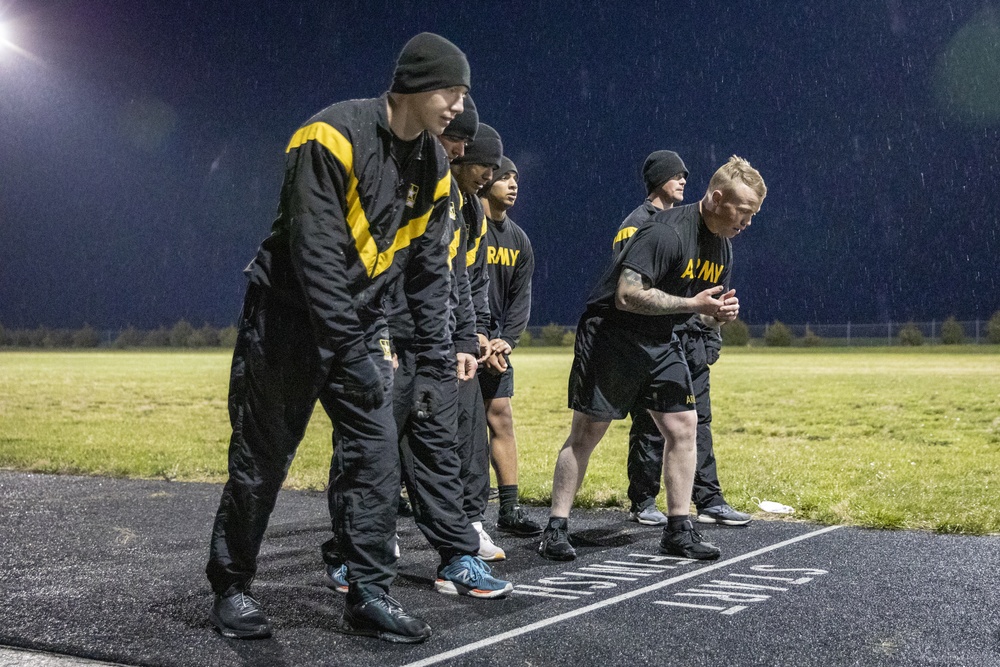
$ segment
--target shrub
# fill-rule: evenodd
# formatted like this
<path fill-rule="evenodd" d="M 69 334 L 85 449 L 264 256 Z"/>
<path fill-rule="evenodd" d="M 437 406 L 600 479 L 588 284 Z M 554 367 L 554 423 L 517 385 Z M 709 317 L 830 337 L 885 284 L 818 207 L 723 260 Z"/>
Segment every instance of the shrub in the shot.
<path fill-rule="evenodd" d="M 721 330 L 722 341 L 725 346 L 733 346 L 744 347 L 748 345 L 750 340 L 750 334 L 748 325 L 738 319 L 722 325 Z"/>
<path fill-rule="evenodd" d="M 0 326 L 0 347 L 10 345 L 12 342 L 12 338 L 5 329 L 1 323 Z"/>
<path fill-rule="evenodd" d="M 17 329 L 12 332 L 10 336 L 12 345 L 19 347 L 31 347 L 33 344 L 33 333 L 31 330 L 21 329 Z"/>
<path fill-rule="evenodd" d="M 551 323 L 541 328 L 541 344 L 544 346 L 560 346 L 565 332 L 565 327 L 552 323 Z"/>
<path fill-rule="evenodd" d="M 73 337 L 73 332 L 68 329 L 47 329 L 46 333 L 42 339 L 41 345 L 46 348 L 52 349 L 59 348 L 67 348 L 72 345 Z"/>
<path fill-rule="evenodd" d="M 126 329 L 120 332 L 113 343 L 113 347 L 120 349 L 139 347 L 144 343 L 144 337 L 142 333 L 130 324 Z"/>
<path fill-rule="evenodd" d="M 768 326 L 764 336 L 765 344 L 771 347 L 787 347 L 792 344 L 793 336 L 792 332 L 786 325 L 777 320 L 769 326 Z"/>
<path fill-rule="evenodd" d="M 169 338 L 169 344 L 173 347 L 187 347 L 190 343 L 190 339 L 194 331 L 193 327 L 184 319 L 180 319 L 170 331 Z"/>
<path fill-rule="evenodd" d="M 218 346 L 219 340 L 219 334 L 217 330 L 206 323 L 203 327 L 192 332 L 188 340 L 188 346 L 193 347 L 214 347 Z"/>
<path fill-rule="evenodd" d="M 898 334 L 898 338 L 901 345 L 906 346 L 921 346 L 924 341 L 924 337 L 922 333 L 915 323 L 909 322 L 901 328 Z"/>
<path fill-rule="evenodd" d="M 147 347 L 165 347 L 170 345 L 170 333 L 166 328 L 161 326 L 158 329 L 150 331 L 146 334 L 143 341 L 143 345 Z"/>
<path fill-rule="evenodd" d="M 41 324 L 39 327 L 28 332 L 29 347 L 43 347 L 45 339 L 49 334 L 49 330 Z"/>
<path fill-rule="evenodd" d="M 526 329 L 519 338 L 518 347 L 531 347 L 533 344 L 533 337 L 529 330 Z"/>
<path fill-rule="evenodd" d="M 1000 311 L 996 311 L 987 323 L 987 339 L 989 343 L 996 344 L 1000 344 Z"/>
<path fill-rule="evenodd" d="M 92 348 L 97 347 L 100 343 L 100 336 L 96 330 L 88 324 L 85 323 L 82 328 L 72 333 L 71 340 L 73 348 Z"/>
<path fill-rule="evenodd" d="M 942 323 L 941 330 L 941 343 L 947 345 L 955 345 L 962 344 L 965 339 L 965 334 L 962 325 L 958 322 L 954 316 L 950 316 Z"/>
<path fill-rule="evenodd" d="M 560 345 L 566 347 L 575 347 L 575 331 L 567 331 L 563 334 Z"/>
<path fill-rule="evenodd" d="M 804 347 L 817 347 L 823 345 L 823 339 L 810 329 L 807 324 L 803 340 Z"/>
<path fill-rule="evenodd" d="M 218 346 L 225 348 L 234 348 L 238 337 L 238 330 L 236 326 L 231 325 L 220 330 L 219 335 L 219 339 Z"/>

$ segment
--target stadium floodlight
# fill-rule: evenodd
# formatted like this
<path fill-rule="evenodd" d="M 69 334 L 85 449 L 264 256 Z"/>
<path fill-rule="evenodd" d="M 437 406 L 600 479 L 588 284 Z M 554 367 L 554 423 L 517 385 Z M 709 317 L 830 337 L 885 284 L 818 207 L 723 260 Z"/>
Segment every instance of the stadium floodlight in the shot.
<path fill-rule="evenodd" d="M 10 42 L 12 35 L 12 31 L 10 28 L 8 23 L 0 21 L 0 51 L 9 49 L 16 50 L 15 45 Z"/>

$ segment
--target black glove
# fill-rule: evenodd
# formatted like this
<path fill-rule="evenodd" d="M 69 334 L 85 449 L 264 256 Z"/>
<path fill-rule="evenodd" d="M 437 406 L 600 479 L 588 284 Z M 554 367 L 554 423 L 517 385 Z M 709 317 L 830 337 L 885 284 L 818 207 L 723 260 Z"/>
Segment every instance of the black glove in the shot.
<path fill-rule="evenodd" d="M 413 404 L 411 415 L 414 419 L 421 420 L 425 420 L 430 419 L 441 406 L 442 398 L 441 393 L 435 380 L 417 374 L 414 380 Z"/>
<path fill-rule="evenodd" d="M 333 381 L 342 385 L 345 398 L 365 410 L 372 410 L 382 405 L 385 397 L 384 383 L 381 372 L 369 354 L 364 354 L 343 360 L 334 370 L 332 374 Z"/>

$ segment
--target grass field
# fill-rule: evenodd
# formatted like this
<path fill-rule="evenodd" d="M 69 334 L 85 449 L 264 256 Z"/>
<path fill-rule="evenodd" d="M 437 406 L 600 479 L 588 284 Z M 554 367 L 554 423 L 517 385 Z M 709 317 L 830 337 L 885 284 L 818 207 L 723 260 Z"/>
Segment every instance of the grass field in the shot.
<path fill-rule="evenodd" d="M 726 349 L 713 370 L 714 428 L 720 475 L 729 502 L 740 509 L 753 510 L 752 497 L 779 501 L 797 508 L 795 518 L 885 528 L 913 528 L 973 534 L 1000 533 L 1000 348 L 982 347 L 908 349 Z M 0 467 L 43 472 L 145 477 L 193 481 L 224 481 L 229 430 L 226 402 L 229 352 L 0 352 Z M 514 404 L 520 454 L 521 496 L 530 503 L 548 503 L 554 459 L 568 431 L 570 414 L 565 405 L 566 380 L 571 359 L 569 349 L 523 349 L 515 354 L 517 389 Z M 577 504 L 589 506 L 625 506 L 627 422 L 615 422 L 593 459 Z M 330 424 L 318 410 L 289 475 L 288 487 L 323 488 L 330 456 Z"/>

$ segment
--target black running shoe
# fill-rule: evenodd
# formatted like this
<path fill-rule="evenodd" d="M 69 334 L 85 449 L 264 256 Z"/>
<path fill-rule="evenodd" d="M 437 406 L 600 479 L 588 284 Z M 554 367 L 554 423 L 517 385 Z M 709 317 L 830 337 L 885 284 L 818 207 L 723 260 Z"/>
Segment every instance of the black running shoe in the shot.
<path fill-rule="evenodd" d="M 431 628 L 426 622 L 405 612 L 399 603 L 387 594 L 382 595 L 356 604 L 347 603 L 340 624 L 340 631 L 347 634 L 376 637 L 382 640 L 395 643 L 421 643 L 431 636 Z"/>
<path fill-rule="evenodd" d="M 226 596 L 216 595 L 215 600 L 209 615 L 210 621 L 223 636 L 229 638 L 250 639 L 271 637 L 271 628 L 267 618 L 261 609 L 258 601 L 248 592 L 243 591 Z"/>
<path fill-rule="evenodd" d="M 719 558 L 721 554 L 720 549 L 713 544 L 705 541 L 695 529 L 690 521 L 685 521 L 681 528 L 673 531 L 664 528 L 660 543 L 660 549 L 661 553 L 685 558 L 701 560 L 713 560 Z"/>
<path fill-rule="evenodd" d="M 499 515 L 497 523 L 497 530 L 504 533 L 512 534 L 517 536 L 528 537 L 540 535 L 543 531 L 542 526 L 530 519 L 524 509 L 520 505 L 516 505 L 508 511 L 503 512 Z"/>
<path fill-rule="evenodd" d="M 543 537 L 538 549 L 539 554 L 545 558 L 552 560 L 563 561 L 575 560 L 576 556 L 576 551 L 570 543 L 568 536 L 568 522 L 565 522 L 555 525 L 550 524 L 544 531 Z"/>

